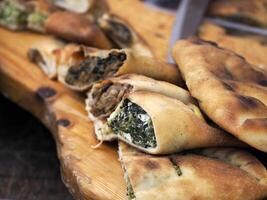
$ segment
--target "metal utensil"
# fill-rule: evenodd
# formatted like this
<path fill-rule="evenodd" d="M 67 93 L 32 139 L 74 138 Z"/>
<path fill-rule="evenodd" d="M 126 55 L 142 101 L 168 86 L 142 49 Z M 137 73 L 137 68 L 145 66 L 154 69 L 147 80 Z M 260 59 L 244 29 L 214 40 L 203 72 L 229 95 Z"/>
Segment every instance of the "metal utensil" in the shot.
<path fill-rule="evenodd" d="M 173 30 L 171 35 L 170 42 L 170 51 L 168 55 L 168 61 L 172 63 L 173 63 L 173 60 L 171 54 L 171 50 L 175 42 L 179 39 L 183 39 L 191 36 L 195 34 L 202 19 L 208 5 L 209 1 L 210 0 L 181 0 L 180 4 L 177 11 L 176 18 Z"/>

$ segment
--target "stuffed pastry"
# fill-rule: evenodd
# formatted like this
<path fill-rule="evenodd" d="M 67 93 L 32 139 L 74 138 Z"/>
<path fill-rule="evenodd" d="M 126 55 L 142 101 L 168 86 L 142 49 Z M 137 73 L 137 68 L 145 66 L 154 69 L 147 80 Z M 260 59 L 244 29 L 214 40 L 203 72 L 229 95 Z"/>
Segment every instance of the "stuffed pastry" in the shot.
<path fill-rule="evenodd" d="M 58 60 L 57 65 L 58 79 L 63 83 L 73 89 L 83 91 L 91 87 L 93 83 L 103 80 L 110 77 L 130 73 L 142 74 L 159 80 L 162 80 L 177 84 L 181 84 L 182 82 L 178 69 L 175 65 L 165 63 L 165 62 L 158 61 L 151 57 L 138 54 L 130 50 L 126 49 L 119 50 L 115 49 L 109 50 L 110 51 L 90 48 L 85 46 L 71 45 L 71 48 L 68 45 L 63 48 L 59 49 L 56 52 L 52 52 L 53 56 L 51 58 Z M 70 49 L 72 50 L 74 52 L 70 53 Z M 65 56 L 67 51 L 67 56 Z"/>
<path fill-rule="evenodd" d="M 173 50 L 173 55 L 186 82 L 188 88 L 193 97 L 197 99 L 202 110 L 206 113 L 208 117 L 221 127 L 241 140 L 262 151 L 267 152 L 267 109 L 266 105 L 267 85 L 267 75 L 253 65 L 248 63 L 244 58 L 231 51 L 222 48 L 213 43 L 194 38 L 195 39 L 178 41 Z"/>
<path fill-rule="evenodd" d="M 136 32 L 127 22 L 114 15 L 108 14 L 106 14 L 99 18 L 98 23 L 101 29 L 105 32 L 107 37 L 119 48 L 128 48 L 140 54 L 142 54 L 148 56 L 152 56 L 153 54 L 151 50 L 144 40 Z"/>
<path fill-rule="evenodd" d="M 88 111 L 89 117 L 94 123 L 95 128 L 95 132 L 100 140 L 102 140 L 100 129 L 102 128 L 107 121 L 107 119 L 111 113 L 115 111 L 116 108 L 123 98 L 128 94 L 135 91 L 146 91 L 155 92 L 173 98 L 177 99 L 187 104 L 196 115 L 204 120 L 200 111 L 196 104 L 195 100 L 189 95 L 188 91 L 169 83 L 152 79 L 141 75 L 131 74 L 128 74 L 120 76 L 107 79 L 93 85 L 93 86 L 87 94 L 88 97 L 86 101 L 86 110 Z"/>
<path fill-rule="evenodd" d="M 97 25 L 93 19 L 87 16 L 68 11 L 61 11 L 52 4 L 45 0 L 28 1 L 24 0 L 4 0 L 0 2 L 0 23 L 1 25 L 13 30 L 23 30 L 27 29 L 32 30 L 39 32 L 51 34 L 65 40 L 72 42 L 81 43 L 85 45 L 97 47 L 103 49 L 110 49 L 112 46 L 109 40 Z"/>
<path fill-rule="evenodd" d="M 233 148 L 210 148 L 202 149 L 166 156 L 153 156 L 142 153 L 121 142 L 119 144 L 119 155 L 122 166 L 124 170 L 124 175 L 127 186 L 128 199 L 133 200 L 192 200 L 196 199 L 201 200 L 261 200 L 267 198 L 267 171 L 263 164 L 252 155 L 242 150 Z"/>
<path fill-rule="evenodd" d="M 223 132 L 208 125 L 199 114 L 199 113 L 190 106 L 177 99 L 166 96 L 158 93 L 141 90 L 127 93 L 118 104 L 115 110 L 107 117 L 106 122 L 99 124 L 95 123 L 95 132 L 99 141 L 106 141 L 116 139 L 124 141 L 134 147 L 151 154 L 167 154 L 184 150 L 202 147 L 217 146 L 228 146 L 239 145 L 240 143 L 231 136 Z"/>

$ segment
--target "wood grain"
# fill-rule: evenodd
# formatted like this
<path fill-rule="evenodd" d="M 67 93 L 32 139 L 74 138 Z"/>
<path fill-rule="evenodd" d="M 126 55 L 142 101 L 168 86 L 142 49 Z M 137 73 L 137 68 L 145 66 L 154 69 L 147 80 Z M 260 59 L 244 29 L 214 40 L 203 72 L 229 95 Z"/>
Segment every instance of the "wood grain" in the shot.
<path fill-rule="evenodd" d="M 19 33 L 11 32 L 0 28 L 0 91 L 6 96 L 33 114 L 47 126 L 51 131 L 56 142 L 58 155 L 60 161 L 62 176 L 66 186 L 76 199 L 126 199 L 126 188 L 121 167 L 118 160 L 116 144 L 104 144 L 98 149 L 92 149 L 90 145 L 95 145 L 97 142 L 94 136 L 92 124 L 87 117 L 84 107 L 84 98 L 83 96 L 68 89 L 59 83 L 50 80 L 34 65 L 27 60 L 27 50 L 35 42 L 42 40 L 50 40 L 50 37 L 27 32 Z M 113 12 L 127 19 L 141 35 L 143 35 L 158 57 L 163 58 L 167 57 L 168 36 L 173 19 L 171 15 L 154 10 L 145 6 L 137 0 L 109 0 L 108 1 Z"/>

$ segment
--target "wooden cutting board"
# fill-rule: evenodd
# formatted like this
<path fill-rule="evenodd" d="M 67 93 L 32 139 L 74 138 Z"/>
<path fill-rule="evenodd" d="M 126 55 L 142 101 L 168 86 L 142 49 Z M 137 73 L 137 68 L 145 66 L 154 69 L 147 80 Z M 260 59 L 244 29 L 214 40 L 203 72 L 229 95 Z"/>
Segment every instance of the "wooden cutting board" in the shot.
<path fill-rule="evenodd" d="M 76 199 L 109 199 L 115 200 L 126 199 L 126 186 L 123 177 L 123 173 L 118 159 L 116 143 L 104 144 L 99 149 L 92 149 L 91 146 L 97 144 L 93 131 L 93 125 L 89 120 L 85 111 L 84 96 L 68 89 L 61 84 L 50 80 L 44 75 L 38 67 L 28 61 L 27 56 L 27 50 L 36 42 L 42 40 L 51 40 L 49 36 L 41 35 L 28 32 L 24 32 L 16 33 L 0 28 L 0 92 L 33 114 L 47 126 L 51 131 L 56 142 L 57 146 L 58 155 L 61 165 L 62 178 L 65 184 Z M 156 57 L 166 58 L 167 54 L 168 39 L 174 18 L 171 14 L 165 13 L 151 8 L 136 0 L 108 0 L 112 11 L 128 20 L 134 27 L 145 39 L 156 53 Z"/>

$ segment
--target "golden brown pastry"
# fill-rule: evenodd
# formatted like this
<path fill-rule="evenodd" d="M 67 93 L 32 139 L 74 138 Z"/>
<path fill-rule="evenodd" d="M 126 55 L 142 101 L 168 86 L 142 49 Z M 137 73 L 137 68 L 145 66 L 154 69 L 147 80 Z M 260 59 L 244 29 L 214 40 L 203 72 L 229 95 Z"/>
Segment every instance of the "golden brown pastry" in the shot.
<path fill-rule="evenodd" d="M 108 38 L 116 45 L 120 48 L 128 48 L 132 50 L 132 51 L 136 53 L 141 54 L 148 56 L 152 56 L 153 54 L 150 48 L 147 43 L 143 40 L 130 25 L 130 24 L 118 17 L 114 15 L 108 14 L 106 14 L 97 20 L 100 27 L 105 33 Z"/>
<path fill-rule="evenodd" d="M 160 80 L 162 80 L 177 84 L 181 84 L 182 82 L 178 69 L 175 65 L 165 63 L 154 59 L 154 58 L 138 54 L 128 49 L 116 50 L 118 49 L 104 50 L 95 49 L 83 46 L 73 45 L 73 43 L 69 49 L 68 45 L 56 51 L 58 53 L 53 52 L 54 56 L 51 56 L 52 59 L 60 60 L 57 64 L 58 79 L 63 83 L 73 89 L 83 91 L 91 87 L 93 83 L 103 80 L 107 78 L 124 74 L 133 73 L 145 75 Z M 61 56 L 65 54 L 65 50 L 69 56 Z M 70 53 L 70 49 L 74 52 Z"/>
<path fill-rule="evenodd" d="M 222 17 L 230 20 L 239 22 L 244 23 L 255 26 L 267 27 L 267 6 L 266 8 L 267 1 L 265 0 L 215 0 L 211 2 L 208 10 L 208 14 L 217 17 Z"/>
<path fill-rule="evenodd" d="M 93 46 L 102 49 L 109 49 L 112 47 L 109 41 L 104 34 L 98 27 L 93 20 L 86 16 L 75 13 L 63 11 L 60 12 L 56 12 L 50 15 L 46 21 L 44 26 L 46 32 L 68 41 L 83 44 L 89 46 Z"/>
<path fill-rule="evenodd" d="M 267 36 L 262 36 L 250 34 L 242 32 L 239 32 L 235 30 L 228 30 L 214 24 L 206 22 L 201 26 L 198 34 L 201 39 L 213 41 L 217 43 L 221 46 L 225 48 L 229 49 L 237 53 L 246 58 L 247 61 L 266 71 L 267 73 Z"/>
<path fill-rule="evenodd" d="M 267 78 L 265 74 L 250 64 L 242 57 L 231 51 L 222 48 L 213 43 L 194 38 L 190 40 L 182 40 L 177 42 L 173 50 L 173 57 L 177 63 L 188 88 L 192 96 L 198 100 L 201 108 L 214 122 L 227 131 L 231 133 L 241 140 L 262 151 L 267 152 L 267 119 L 266 94 Z"/>
<path fill-rule="evenodd" d="M 179 154 L 158 157 L 145 154 L 138 151 L 121 142 L 119 144 L 119 153 L 120 159 L 125 175 L 125 180 L 127 184 L 127 190 L 129 199 L 133 200 L 196 200 L 194 199 L 203 200 L 261 200 L 267 198 L 267 171 L 260 161 L 250 154 L 242 150 L 231 148 L 207 148 Z"/>
<path fill-rule="evenodd" d="M 23 30 L 28 29 L 33 30 L 39 32 L 48 33 L 70 42 L 81 43 L 85 45 L 97 47 L 103 49 L 109 49 L 112 47 L 110 42 L 104 34 L 96 24 L 93 18 L 86 15 L 83 15 L 68 11 L 61 11 L 52 4 L 45 0 L 28 1 L 26 0 L 5 0 L 0 2 L 0 23 L 1 25 L 13 30 Z"/>

